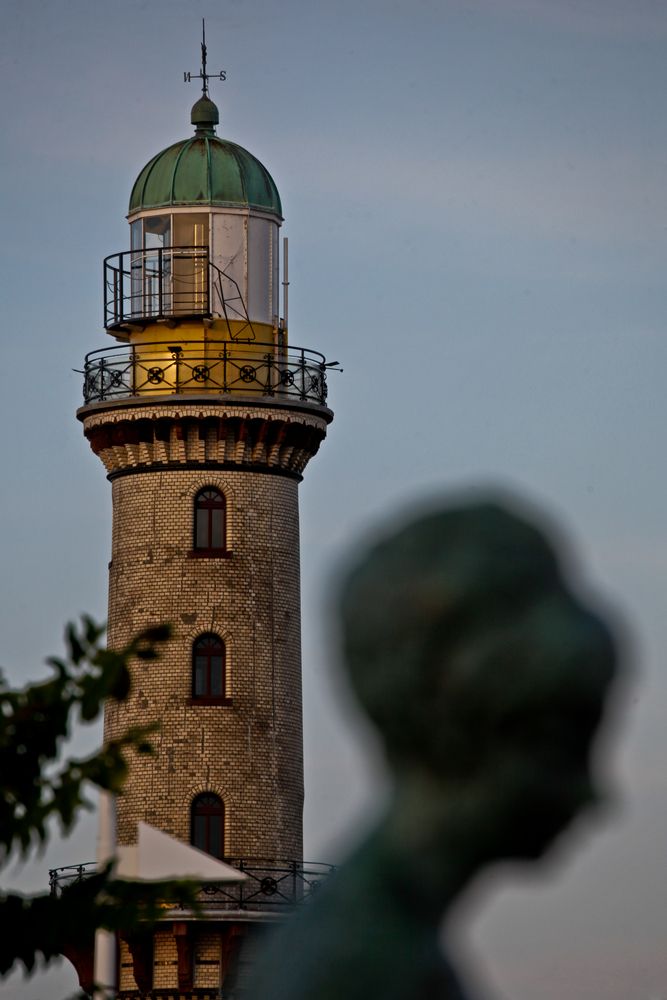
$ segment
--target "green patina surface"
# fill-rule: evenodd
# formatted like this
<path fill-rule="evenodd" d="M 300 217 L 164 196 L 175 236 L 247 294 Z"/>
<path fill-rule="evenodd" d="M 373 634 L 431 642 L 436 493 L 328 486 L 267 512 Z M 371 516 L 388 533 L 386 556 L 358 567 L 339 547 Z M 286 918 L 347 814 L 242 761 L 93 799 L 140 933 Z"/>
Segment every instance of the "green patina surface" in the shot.
<path fill-rule="evenodd" d="M 159 153 L 143 168 L 132 189 L 129 208 L 130 214 L 146 209 L 180 205 L 206 205 L 242 207 L 266 211 L 282 217 L 281 201 L 275 184 L 267 169 L 250 153 L 241 146 L 218 137 L 209 130 L 198 129 L 198 134 L 174 144 Z"/>

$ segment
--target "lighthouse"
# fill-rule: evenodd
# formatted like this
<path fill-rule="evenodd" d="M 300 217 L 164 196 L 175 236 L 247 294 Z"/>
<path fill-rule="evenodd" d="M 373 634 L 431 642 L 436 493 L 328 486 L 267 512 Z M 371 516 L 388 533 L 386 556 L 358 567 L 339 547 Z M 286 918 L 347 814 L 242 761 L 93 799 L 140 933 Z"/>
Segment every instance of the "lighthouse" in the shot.
<path fill-rule="evenodd" d="M 154 933 L 118 942 L 118 995 L 126 1000 L 142 997 L 214 998 L 240 995 L 254 927 L 299 904 L 321 877 L 320 869 L 302 863 L 303 790 L 298 488 L 309 460 L 317 453 L 333 415 L 327 404 L 327 361 L 315 350 L 293 346 L 287 324 L 287 251 L 279 236 L 283 220 L 281 198 L 269 171 L 252 153 L 219 135 L 219 111 L 210 96 L 204 43 L 201 70 L 202 94 L 191 110 L 192 134 L 154 155 L 140 172 L 130 194 L 128 247 L 104 260 L 104 327 L 114 343 L 88 353 L 84 367 L 84 402 L 76 415 L 111 484 L 113 524 L 109 579 L 108 643 L 120 648 L 142 628 L 168 621 L 173 631 L 158 662 L 135 662 L 130 698 L 105 710 L 105 739 L 119 736 L 132 726 L 158 722 L 153 757 L 131 755 L 128 780 L 117 802 L 117 845 L 134 845 L 142 823 L 238 868 L 246 880 L 235 886 L 203 886 L 200 915 L 169 912 Z"/>

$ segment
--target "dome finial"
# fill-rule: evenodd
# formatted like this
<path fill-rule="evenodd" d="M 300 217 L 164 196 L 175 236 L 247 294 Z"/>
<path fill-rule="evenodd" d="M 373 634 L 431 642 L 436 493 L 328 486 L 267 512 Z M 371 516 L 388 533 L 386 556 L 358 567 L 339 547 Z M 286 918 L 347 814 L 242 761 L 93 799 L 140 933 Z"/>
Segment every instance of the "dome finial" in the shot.
<path fill-rule="evenodd" d="M 211 134 L 215 133 L 215 127 L 219 122 L 219 114 L 217 106 L 210 99 L 208 92 L 208 80 L 214 77 L 222 81 L 226 80 L 226 71 L 222 70 L 217 74 L 208 74 L 207 69 L 207 51 L 205 39 L 205 19 L 202 19 L 201 66 L 201 70 L 199 74 L 184 73 L 184 82 L 189 82 L 193 79 L 202 79 L 202 96 L 193 106 L 191 114 L 191 121 L 196 127 L 196 134 Z"/>

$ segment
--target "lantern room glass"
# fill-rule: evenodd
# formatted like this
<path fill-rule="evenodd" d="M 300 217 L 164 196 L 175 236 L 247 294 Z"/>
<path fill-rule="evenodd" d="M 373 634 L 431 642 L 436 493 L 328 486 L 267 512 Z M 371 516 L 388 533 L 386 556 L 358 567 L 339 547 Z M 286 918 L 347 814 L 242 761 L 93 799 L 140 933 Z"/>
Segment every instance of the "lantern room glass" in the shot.
<path fill-rule="evenodd" d="M 143 318 L 177 315 L 199 315 L 208 312 L 208 282 L 209 212 L 196 213 L 167 213 L 144 217 L 131 223 L 131 312 L 134 317 Z"/>
<path fill-rule="evenodd" d="M 174 245 L 173 264 L 173 278 L 174 314 L 200 314 L 208 311 L 208 256 L 206 252 L 209 245 L 209 212 L 196 214 L 192 213 L 178 213 L 173 216 Z"/>

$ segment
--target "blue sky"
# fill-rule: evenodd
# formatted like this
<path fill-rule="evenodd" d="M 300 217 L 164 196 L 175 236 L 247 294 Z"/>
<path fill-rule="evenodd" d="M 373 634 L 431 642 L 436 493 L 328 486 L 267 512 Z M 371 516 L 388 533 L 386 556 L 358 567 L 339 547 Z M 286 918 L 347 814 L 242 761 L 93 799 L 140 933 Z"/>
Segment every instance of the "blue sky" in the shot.
<path fill-rule="evenodd" d="M 330 376 L 335 421 L 301 488 L 308 856 L 334 859 L 381 794 L 372 742 L 336 677 L 329 608 L 336 569 L 382 518 L 422 497 L 482 484 L 514 489 L 558 518 L 578 546 L 585 577 L 605 592 L 631 625 L 637 674 L 604 765 L 618 794 L 603 825 L 584 824 L 565 864 L 543 873 L 499 875 L 469 910 L 461 935 L 489 996 L 517 1000 L 656 1000 L 667 995 L 663 934 L 667 919 L 665 735 L 665 547 L 664 396 L 667 221 L 666 8 L 649 0 L 341 0 L 322 5 L 293 0 L 282 2 L 4 0 L 0 42 L 2 158 L 0 268 L 3 342 L 0 388 L 3 433 L 1 663 L 16 682 L 36 676 L 45 655 L 58 650 L 63 622 L 84 610 L 104 618 L 110 531 L 110 489 L 75 420 L 82 355 L 107 341 L 101 326 L 101 260 L 129 244 L 125 215 L 132 181 L 153 153 L 190 132 L 189 111 L 198 91 L 182 82 L 182 70 L 197 68 L 200 18 L 206 15 L 210 65 L 228 70 L 228 82 L 214 86 L 223 134 L 249 148 L 271 170 L 282 196 L 290 245 L 290 340 L 341 361 L 345 374 Z M 84 860 L 95 853 L 93 820 L 13 879 L 28 890 L 44 884 L 48 866 Z M 44 980 L 12 980 L 0 997 L 37 1000 L 66 992 L 70 981 L 63 970 Z M 79 737 L 79 746 L 93 744 L 98 731 Z"/>

